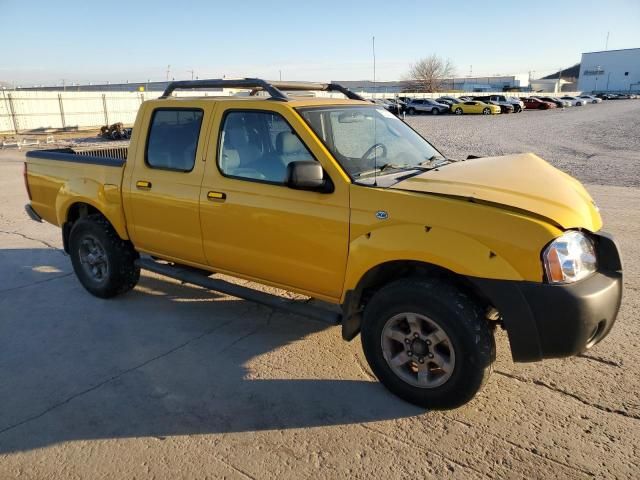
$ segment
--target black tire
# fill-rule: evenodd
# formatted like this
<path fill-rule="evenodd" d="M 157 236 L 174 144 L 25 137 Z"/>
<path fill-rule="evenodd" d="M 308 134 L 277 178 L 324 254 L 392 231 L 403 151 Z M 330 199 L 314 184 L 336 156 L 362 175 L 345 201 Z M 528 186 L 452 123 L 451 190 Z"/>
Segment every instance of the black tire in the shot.
<path fill-rule="evenodd" d="M 490 108 L 486 107 L 487 108 L 484 108 L 482 112 L 484 116 L 485 115 L 490 115 L 491 113 L 491 112 Z"/>
<path fill-rule="evenodd" d="M 514 106 L 514 113 L 518 113 L 522 112 L 522 108 L 519 106 Z"/>
<path fill-rule="evenodd" d="M 140 278 L 140 268 L 134 264 L 138 256 L 131 243 L 120 238 L 106 218 L 99 214 L 92 214 L 78 220 L 72 227 L 69 244 L 71 261 L 75 272 L 81 284 L 92 294 L 101 298 L 110 298 L 128 291 L 135 287 Z M 100 258 L 105 260 L 100 263 L 101 266 L 105 265 L 100 278 L 90 272 L 92 268 L 86 260 L 85 252 L 87 243 L 94 245 L 102 252 Z"/>
<path fill-rule="evenodd" d="M 431 114 L 434 115 L 438 115 L 440 113 L 439 109 L 434 107 L 433 109 L 432 107 Z"/>
<path fill-rule="evenodd" d="M 455 110 L 455 114 L 460 115 L 464 114 L 463 113 L 463 111 L 461 107 L 457 107 Z"/>
<path fill-rule="evenodd" d="M 470 401 L 486 382 L 491 372 L 491 366 L 495 358 L 495 342 L 489 323 L 484 317 L 481 308 L 468 296 L 455 287 L 441 280 L 425 278 L 407 278 L 392 282 L 376 292 L 365 308 L 361 332 L 361 341 L 366 358 L 375 375 L 387 389 L 408 402 L 429 409 L 449 409 L 458 407 Z M 403 312 L 410 312 L 429 317 L 445 332 L 455 353 L 455 361 L 448 379 L 440 385 L 428 388 L 412 385 L 395 373 L 385 358 L 382 337 L 386 323 Z"/>
<path fill-rule="evenodd" d="M 415 108 L 411 107 L 409 109 L 408 107 L 407 113 L 410 115 L 415 115 L 416 113 L 416 112 Z"/>

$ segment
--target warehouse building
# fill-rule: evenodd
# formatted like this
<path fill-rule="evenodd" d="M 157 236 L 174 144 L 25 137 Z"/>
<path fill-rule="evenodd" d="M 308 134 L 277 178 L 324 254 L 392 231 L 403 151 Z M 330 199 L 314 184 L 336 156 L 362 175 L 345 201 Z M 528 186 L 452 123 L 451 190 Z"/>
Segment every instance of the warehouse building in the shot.
<path fill-rule="evenodd" d="M 580 68 L 578 83 L 578 90 L 585 92 L 640 92 L 640 48 L 613 50 L 583 53 Z"/>
<path fill-rule="evenodd" d="M 516 89 L 520 88 L 525 89 L 528 87 L 528 77 L 525 73 L 520 75 L 498 76 L 462 77 L 448 78 L 441 81 L 440 91 L 457 91 L 472 92 L 495 91 L 503 91 L 506 89 Z M 412 90 L 413 88 L 410 81 L 393 81 L 373 82 L 369 80 L 354 81 L 342 80 L 333 80 L 334 83 L 338 83 L 356 92 L 391 94 Z"/>

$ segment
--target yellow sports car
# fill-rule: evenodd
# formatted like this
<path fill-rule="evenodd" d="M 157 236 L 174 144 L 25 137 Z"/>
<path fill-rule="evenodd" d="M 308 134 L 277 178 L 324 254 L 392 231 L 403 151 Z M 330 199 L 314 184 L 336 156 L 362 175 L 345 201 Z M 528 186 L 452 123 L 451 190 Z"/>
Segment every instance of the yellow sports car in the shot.
<path fill-rule="evenodd" d="M 481 101 L 466 101 L 459 103 L 453 104 L 451 107 L 451 111 L 458 115 L 465 114 L 482 114 L 487 115 L 494 114 L 498 114 L 502 111 L 498 105 L 488 104 Z"/>

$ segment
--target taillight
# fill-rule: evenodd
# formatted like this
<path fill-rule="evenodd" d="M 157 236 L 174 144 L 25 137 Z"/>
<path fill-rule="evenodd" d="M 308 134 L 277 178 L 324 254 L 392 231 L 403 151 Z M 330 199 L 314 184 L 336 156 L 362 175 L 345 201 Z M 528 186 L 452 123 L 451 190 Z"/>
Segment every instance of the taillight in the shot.
<path fill-rule="evenodd" d="M 31 192 L 29 187 L 27 169 L 27 163 L 25 162 L 24 164 L 23 175 L 25 187 L 28 197 L 31 202 L 32 198 Z"/>

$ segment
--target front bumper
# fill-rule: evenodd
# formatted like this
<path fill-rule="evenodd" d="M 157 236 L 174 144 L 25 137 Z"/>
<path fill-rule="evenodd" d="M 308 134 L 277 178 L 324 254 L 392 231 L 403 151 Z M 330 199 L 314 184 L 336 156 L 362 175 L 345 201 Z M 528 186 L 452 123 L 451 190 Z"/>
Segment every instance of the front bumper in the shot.
<path fill-rule="evenodd" d="M 599 271 L 585 279 L 571 284 L 553 284 L 533 282 L 469 278 L 479 290 L 500 312 L 509 337 L 513 360 L 519 362 L 537 361 L 542 359 L 572 356 L 582 352 L 601 341 L 610 331 L 615 321 L 622 299 L 622 265 L 617 246 L 608 234 L 595 235 L 599 264 Z"/>

